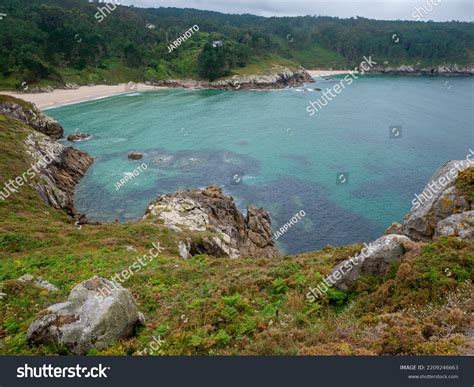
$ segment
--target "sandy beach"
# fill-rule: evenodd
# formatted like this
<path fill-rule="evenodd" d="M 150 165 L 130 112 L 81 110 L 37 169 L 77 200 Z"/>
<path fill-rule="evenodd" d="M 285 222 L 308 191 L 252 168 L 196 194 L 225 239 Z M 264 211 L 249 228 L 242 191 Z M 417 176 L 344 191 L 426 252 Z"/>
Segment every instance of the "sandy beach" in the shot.
<path fill-rule="evenodd" d="M 323 76 L 330 76 L 335 75 L 348 74 L 352 72 L 351 70 L 320 70 L 316 69 L 318 70 L 307 70 L 307 71 L 312 77 Z"/>
<path fill-rule="evenodd" d="M 58 106 L 98 99 L 120 94 L 138 92 L 149 90 L 158 89 L 158 87 L 142 84 L 134 84 L 132 88 L 127 84 L 121 84 L 117 85 L 108 85 L 82 86 L 77 89 L 56 89 L 52 92 L 40 93 L 18 93 L 14 92 L 0 91 L 0 94 L 10 95 L 34 103 L 40 109 L 45 109 Z"/>
<path fill-rule="evenodd" d="M 35 104 L 38 108 L 42 110 L 55 107 L 98 99 L 126 93 L 131 93 L 157 89 L 162 89 L 163 87 L 152 86 L 140 83 L 134 84 L 131 88 L 128 84 L 108 85 L 82 86 L 76 89 L 55 89 L 51 92 L 33 93 L 20 93 L 9 91 L 0 91 L 0 94 L 14 96 Z M 350 73 L 350 70 L 307 70 L 312 77 L 323 76 L 330 76 Z"/>

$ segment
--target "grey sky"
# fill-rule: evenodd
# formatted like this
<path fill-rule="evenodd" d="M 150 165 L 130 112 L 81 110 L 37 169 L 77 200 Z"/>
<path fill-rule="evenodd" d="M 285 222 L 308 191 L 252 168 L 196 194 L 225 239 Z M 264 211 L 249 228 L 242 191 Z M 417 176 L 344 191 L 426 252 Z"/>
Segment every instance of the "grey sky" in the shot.
<path fill-rule="evenodd" d="M 423 20 L 448 21 L 454 20 L 473 21 L 474 5 L 474 0 L 386 0 L 382 1 L 366 0 L 334 0 L 330 1 L 310 0 L 123 0 L 122 4 L 133 4 L 140 7 L 160 7 L 158 6 L 185 8 L 193 8 L 217 11 L 227 13 L 249 13 L 264 16 L 320 15 L 344 17 L 361 16 L 374 19 L 395 19 L 414 20 L 415 7 L 423 7 L 427 10 L 433 9 L 427 16 L 422 10 Z"/>

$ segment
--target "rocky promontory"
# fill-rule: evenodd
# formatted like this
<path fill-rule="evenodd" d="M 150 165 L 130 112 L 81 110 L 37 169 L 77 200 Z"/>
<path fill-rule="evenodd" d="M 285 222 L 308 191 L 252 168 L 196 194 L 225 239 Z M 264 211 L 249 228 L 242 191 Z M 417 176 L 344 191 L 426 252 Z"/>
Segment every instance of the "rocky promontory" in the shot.
<path fill-rule="evenodd" d="M 203 89 L 239 90 L 262 89 L 277 89 L 294 86 L 300 86 L 307 82 L 311 82 L 312 78 L 308 72 L 302 68 L 294 70 L 286 68 L 278 68 L 271 72 L 259 75 L 238 75 L 210 82 L 187 79 L 183 80 L 167 80 L 152 82 L 148 83 L 152 85 L 162 87 L 182 88 Z"/>
<path fill-rule="evenodd" d="M 180 245 L 180 253 L 185 258 L 197 254 L 207 254 L 219 257 L 224 256 L 235 258 L 241 256 L 274 258 L 279 255 L 272 238 L 271 220 L 269 214 L 265 210 L 249 206 L 245 218 L 238 210 L 232 197 L 225 196 L 219 186 L 214 185 L 203 189 L 173 193 L 161 196 L 151 203 L 146 211 L 144 219 L 156 219 L 162 222 L 169 228 L 178 232 L 189 231 L 201 233 L 212 232 L 199 240 L 185 239 Z"/>

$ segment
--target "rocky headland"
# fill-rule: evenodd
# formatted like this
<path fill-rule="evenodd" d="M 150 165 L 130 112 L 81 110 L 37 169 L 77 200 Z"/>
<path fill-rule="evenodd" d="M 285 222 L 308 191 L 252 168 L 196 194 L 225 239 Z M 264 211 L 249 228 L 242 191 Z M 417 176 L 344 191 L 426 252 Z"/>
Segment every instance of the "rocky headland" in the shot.
<path fill-rule="evenodd" d="M 310 75 L 305 69 L 296 69 L 280 68 L 267 73 L 258 75 L 249 75 L 235 76 L 210 82 L 187 79 L 181 80 L 168 80 L 148 82 L 148 84 L 161 87 L 180 88 L 205 89 L 236 90 L 249 90 L 254 89 L 258 90 L 273 89 L 277 89 L 295 86 L 300 86 L 307 82 L 313 81 Z"/>

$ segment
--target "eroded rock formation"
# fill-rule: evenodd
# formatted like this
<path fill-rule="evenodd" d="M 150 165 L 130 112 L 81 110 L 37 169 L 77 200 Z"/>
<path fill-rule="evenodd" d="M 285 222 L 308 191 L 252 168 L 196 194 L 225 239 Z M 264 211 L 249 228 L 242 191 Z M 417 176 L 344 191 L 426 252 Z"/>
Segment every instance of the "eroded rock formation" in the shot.
<path fill-rule="evenodd" d="M 33 184 L 43 200 L 54 208 L 65 210 L 71 216 L 77 215 L 74 206 L 74 193 L 75 187 L 86 172 L 93 162 L 93 158 L 86 153 L 71 147 L 67 147 L 40 133 L 32 132 L 25 141 L 26 152 L 31 156 L 38 171 L 38 178 Z"/>
<path fill-rule="evenodd" d="M 248 207 L 246 218 L 241 214 L 235 205 L 233 198 L 225 196 L 220 187 L 214 185 L 202 190 L 195 190 L 168 194 L 160 197 L 148 206 L 144 219 L 159 219 L 168 227 L 178 232 L 186 230 L 203 233 L 210 232 L 212 235 L 204 235 L 199 242 L 188 240 L 180 244 L 179 248 L 182 256 L 187 256 L 186 251 L 191 255 L 204 253 L 215 256 L 224 256 L 237 257 L 241 256 L 260 257 L 275 257 L 279 255 L 272 238 L 271 221 L 268 213 L 263 209 Z"/>

